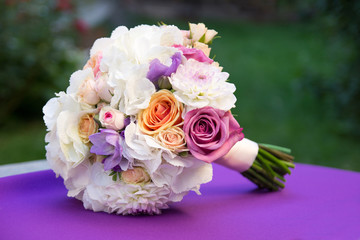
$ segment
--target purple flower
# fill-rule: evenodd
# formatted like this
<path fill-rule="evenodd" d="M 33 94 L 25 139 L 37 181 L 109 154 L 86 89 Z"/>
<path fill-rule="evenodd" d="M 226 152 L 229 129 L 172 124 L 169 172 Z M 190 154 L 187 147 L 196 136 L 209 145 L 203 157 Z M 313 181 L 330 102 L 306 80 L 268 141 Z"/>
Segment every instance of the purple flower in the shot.
<path fill-rule="evenodd" d="M 178 67 L 181 63 L 181 54 L 180 52 L 176 52 L 171 58 L 172 59 L 172 63 L 169 67 L 163 64 L 158 60 L 160 59 L 153 59 L 150 63 L 149 72 L 148 70 L 147 77 L 148 79 L 153 82 L 156 87 L 159 88 L 158 82 L 159 78 L 164 76 L 168 77 L 177 70 Z"/>
<path fill-rule="evenodd" d="M 193 156 L 200 160 L 210 163 L 218 159 L 228 153 L 235 143 L 243 139 L 244 135 L 238 123 L 229 111 L 226 112 L 221 110 L 210 107 L 203 107 L 205 108 L 195 109 L 188 112 L 185 117 L 183 129 L 185 133 L 185 137 L 188 148 Z"/>
<path fill-rule="evenodd" d="M 123 148 L 122 147 L 122 143 L 123 139 L 122 138 L 117 131 L 110 129 L 100 129 L 100 132 L 90 135 L 89 139 L 93 145 L 90 150 L 90 152 L 98 155 L 102 155 L 107 156 L 103 161 L 105 171 L 110 170 L 114 168 L 119 165 L 123 168 L 127 168 L 128 163 L 126 159 L 123 160 L 122 155 Z"/>

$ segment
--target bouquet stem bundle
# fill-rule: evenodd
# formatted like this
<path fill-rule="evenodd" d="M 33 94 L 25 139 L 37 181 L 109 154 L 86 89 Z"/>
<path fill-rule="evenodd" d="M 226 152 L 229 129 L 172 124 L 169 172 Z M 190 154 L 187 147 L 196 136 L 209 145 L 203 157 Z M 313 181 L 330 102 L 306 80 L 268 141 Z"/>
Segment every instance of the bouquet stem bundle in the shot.
<path fill-rule="evenodd" d="M 245 177 L 257 185 L 261 189 L 266 189 L 270 191 L 276 191 L 285 187 L 285 183 L 286 181 L 284 177 L 287 174 L 291 174 L 290 168 L 294 168 L 295 166 L 293 162 L 294 157 L 290 155 L 291 151 L 290 149 L 285 148 L 267 144 L 259 144 L 259 148 L 258 153 L 251 167 L 247 170 L 241 173 Z"/>

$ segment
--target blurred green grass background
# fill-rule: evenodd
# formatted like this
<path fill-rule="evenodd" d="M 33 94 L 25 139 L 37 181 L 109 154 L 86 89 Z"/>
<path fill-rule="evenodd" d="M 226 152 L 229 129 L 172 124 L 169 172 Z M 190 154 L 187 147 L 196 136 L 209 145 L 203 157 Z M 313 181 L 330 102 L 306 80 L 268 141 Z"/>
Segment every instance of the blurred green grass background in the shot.
<path fill-rule="evenodd" d="M 205 22 L 209 28 L 217 30 L 221 38 L 215 40 L 212 46 L 212 55 L 216 55 L 216 59 L 223 66 L 225 71 L 230 73 L 230 81 L 236 84 L 237 105 L 233 113 L 243 128 L 246 137 L 260 143 L 269 143 L 292 148 L 296 162 L 307 163 L 360 171 L 360 156 L 359 140 L 339 133 L 334 126 L 335 119 L 329 118 L 324 112 L 325 106 L 311 95 L 300 87 L 303 73 L 308 69 L 327 76 L 334 74 L 334 70 L 342 56 L 339 52 L 336 58 L 330 57 L 325 43 L 326 37 L 316 23 L 268 23 L 213 21 Z M 0 134 L 0 146 L 1 164 L 20 162 L 45 158 L 44 142 L 45 128 L 41 118 L 30 122 L 15 120 L 2 128 Z M 186 23 L 173 22 L 183 28 L 187 27 Z M 148 23 L 156 23 L 148 19 L 137 20 Z"/>

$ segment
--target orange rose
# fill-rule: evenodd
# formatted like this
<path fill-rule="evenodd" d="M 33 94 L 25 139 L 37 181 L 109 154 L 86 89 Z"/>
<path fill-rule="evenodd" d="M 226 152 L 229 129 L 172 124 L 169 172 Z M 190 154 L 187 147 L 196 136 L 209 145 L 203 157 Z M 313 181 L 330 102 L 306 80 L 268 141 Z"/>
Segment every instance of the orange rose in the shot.
<path fill-rule="evenodd" d="M 88 143 L 89 141 L 89 136 L 97 132 L 98 128 L 98 124 L 95 122 L 94 118 L 94 114 L 85 114 L 80 118 L 79 125 L 79 135 L 81 139 L 84 143 Z"/>
<path fill-rule="evenodd" d="M 173 126 L 177 126 L 183 123 L 182 115 L 183 107 L 182 103 L 178 102 L 175 98 L 173 94 L 168 90 L 161 90 L 152 95 L 148 108 L 147 108 L 139 113 L 138 122 L 141 131 L 145 134 L 149 135 L 153 135 L 158 133 L 163 130 Z"/>

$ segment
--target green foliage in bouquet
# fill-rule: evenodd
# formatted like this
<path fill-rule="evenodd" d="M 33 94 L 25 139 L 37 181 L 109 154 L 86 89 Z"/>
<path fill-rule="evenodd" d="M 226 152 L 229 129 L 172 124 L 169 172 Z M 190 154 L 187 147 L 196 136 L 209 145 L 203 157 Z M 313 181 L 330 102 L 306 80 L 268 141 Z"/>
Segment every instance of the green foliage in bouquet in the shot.
<path fill-rule="evenodd" d="M 49 1 L 41 0 L 25 1 L 7 0 L 2 3 L 0 9 L 0 27 L 1 31 L 0 40 L 0 98 L 1 102 L 5 103 L 0 114 L 0 125 L 14 113 L 19 117 L 27 119 L 35 114 L 37 118 L 41 113 L 41 108 L 45 102 L 53 93 L 62 89 L 66 86 L 67 81 L 63 81 L 76 69 L 80 59 L 76 49 L 74 40 L 77 36 L 76 27 L 75 6 L 69 1 Z"/>
<path fill-rule="evenodd" d="M 247 178 L 254 183 L 261 189 L 266 189 L 270 191 L 276 191 L 285 187 L 284 182 L 286 182 L 284 176 L 287 174 L 291 174 L 290 168 L 296 168 L 293 162 L 294 158 L 290 153 L 292 150 L 285 148 L 268 144 L 259 144 L 259 151 L 253 164 L 248 170 L 242 173 L 243 176 Z"/>

